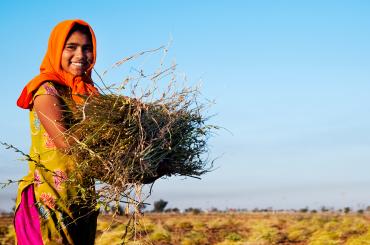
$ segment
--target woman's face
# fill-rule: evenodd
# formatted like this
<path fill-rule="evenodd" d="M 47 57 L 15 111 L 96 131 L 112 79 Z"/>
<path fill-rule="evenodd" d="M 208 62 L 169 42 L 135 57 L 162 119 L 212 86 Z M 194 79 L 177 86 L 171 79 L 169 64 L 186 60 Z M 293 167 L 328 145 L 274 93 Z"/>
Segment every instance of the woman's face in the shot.
<path fill-rule="evenodd" d="M 61 63 L 62 69 L 71 74 L 79 76 L 84 74 L 89 67 L 93 60 L 93 48 L 92 43 L 89 36 L 79 31 L 74 31 L 70 36 L 66 42 L 62 54 Z"/>

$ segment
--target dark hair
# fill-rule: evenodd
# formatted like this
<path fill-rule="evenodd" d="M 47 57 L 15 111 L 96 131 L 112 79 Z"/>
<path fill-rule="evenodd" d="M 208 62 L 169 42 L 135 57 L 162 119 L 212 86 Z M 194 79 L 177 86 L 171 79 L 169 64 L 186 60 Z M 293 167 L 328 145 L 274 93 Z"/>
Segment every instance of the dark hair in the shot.
<path fill-rule="evenodd" d="M 92 42 L 92 36 L 90 30 L 91 29 L 87 26 L 76 23 L 71 29 L 68 34 L 66 40 L 68 40 L 72 33 L 75 33 L 73 32 L 78 31 L 88 36 L 88 37 Z"/>

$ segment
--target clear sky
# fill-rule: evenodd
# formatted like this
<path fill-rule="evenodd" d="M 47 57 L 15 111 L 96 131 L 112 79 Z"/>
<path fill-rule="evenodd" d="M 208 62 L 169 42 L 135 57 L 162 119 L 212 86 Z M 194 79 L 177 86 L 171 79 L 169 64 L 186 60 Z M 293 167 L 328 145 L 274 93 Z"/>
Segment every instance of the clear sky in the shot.
<path fill-rule="evenodd" d="M 0 54 L 0 64 L 2 76 L 2 114 L 0 122 L 0 140 L 14 144 L 27 153 L 30 143 L 28 128 L 28 112 L 15 107 L 15 102 L 23 86 L 38 73 L 39 66 L 44 55 L 50 31 L 61 20 L 76 18 L 84 19 L 92 25 L 96 33 L 98 44 L 97 71 L 102 72 L 116 61 L 140 51 L 158 47 L 173 40 L 168 58 L 176 60 L 179 71 L 184 72 L 191 84 L 201 81 L 203 96 L 216 101 L 210 112 L 215 114 L 211 122 L 224 127 L 210 142 L 213 157 L 217 157 L 216 170 L 208 174 L 201 180 L 178 178 L 170 178 L 156 182 L 150 202 L 161 198 L 169 201 L 169 207 L 234 208 L 299 208 L 304 207 L 317 208 L 323 205 L 339 208 L 346 206 L 357 208 L 370 205 L 370 2 L 366 1 L 315 0 L 305 1 L 262 0 L 248 1 L 107 1 L 0 1 L 0 32 L 1 37 Z M 27 164 L 18 160 L 19 156 L 1 148 L 0 153 L 0 180 L 20 178 L 27 173 Z M 0 208 L 7 209 L 12 205 L 11 197 L 15 195 L 16 186 L 0 191 Z M 118 80 L 126 75 L 117 72 L 108 79 Z"/>

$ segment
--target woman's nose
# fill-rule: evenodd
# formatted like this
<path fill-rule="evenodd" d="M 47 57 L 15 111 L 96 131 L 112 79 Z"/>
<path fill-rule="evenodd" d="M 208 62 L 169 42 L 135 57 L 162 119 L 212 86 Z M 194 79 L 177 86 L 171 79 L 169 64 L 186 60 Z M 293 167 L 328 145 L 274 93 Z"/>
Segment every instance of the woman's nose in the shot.
<path fill-rule="evenodd" d="M 79 58 L 83 58 L 84 57 L 84 53 L 82 47 L 79 47 L 76 49 L 75 56 Z"/>

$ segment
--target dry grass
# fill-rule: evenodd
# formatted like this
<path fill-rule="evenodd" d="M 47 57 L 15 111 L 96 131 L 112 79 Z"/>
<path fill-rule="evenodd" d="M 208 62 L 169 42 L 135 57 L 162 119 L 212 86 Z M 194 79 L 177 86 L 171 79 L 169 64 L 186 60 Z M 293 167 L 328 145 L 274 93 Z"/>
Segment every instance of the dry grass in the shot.
<path fill-rule="evenodd" d="M 217 127 L 205 124 L 207 119 L 202 115 L 200 106 L 190 107 L 196 102 L 187 99 L 195 91 L 185 90 L 181 92 L 173 94 L 171 98 L 163 97 L 149 103 L 145 103 L 137 99 L 133 99 L 117 94 L 94 96 L 87 99 L 84 105 L 76 106 L 72 117 L 73 124 L 67 133 L 72 136 L 78 135 L 77 143 L 71 146 L 71 152 L 78 164 L 78 169 L 83 176 L 97 179 L 122 191 L 126 189 L 128 184 L 143 184 L 152 182 L 159 177 L 175 175 L 196 177 L 208 172 L 207 161 L 204 156 L 207 151 L 206 142 L 212 130 Z"/>
<path fill-rule="evenodd" d="M 305 245 L 324 244 L 337 244 L 360 245 L 369 244 L 370 224 L 370 216 L 353 214 L 345 215 L 333 213 L 329 214 L 278 213 L 274 214 L 256 213 L 205 213 L 197 215 L 191 214 L 145 214 L 142 220 L 140 231 L 134 243 L 131 239 L 127 244 L 219 244 L 246 244 L 250 245 L 293 244 Z M 101 233 L 102 235 L 97 236 L 97 244 L 99 244 L 99 238 L 108 239 L 109 234 Z M 123 224 L 126 218 L 118 218 L 116 222 Z M 105 219 L 107 221 L 108 217 L 101 217 L 100 222 Z"/>
<path fill-rule="evenodd" d="M 365 245 L 370 243 L 370 214 L 347 214 L 329 213 L 323 214 L 319 213 L 313 214 L 305 213 L 278 213 L 274 214 L 258 213 L 217 213 L 187 214 L 145 213 L 135 228 L 135 232 L 131 232 L 126 238 L 126 244 L 138 244 L 142 245 L 149 244 L 175 244 L 184 245 L 188 244 L 221 245 L 229 244 L 250 245 L 293 244 L 297 245 L 334 244 L 357 245 Z M 100 215 L 98 222 L 98 228 L 96 240 L 96 245 L 114 245 L 122 243 L 122 235 L 126 229 L 128 218 L 120 216 L 114 217 Z M 11 218 L 0 218 L 0 230 L 4 227 L 8 228 L 11 224 Z M 2 234 L 0 241 L 9 240 L 7 244 L 11 244 L 14 233 Z"/>
<path fill-rule="evenodd" d="M 123 84 L 108 86 L 104 89 L 100 89 L 101 95 L 84 97 L 85 103 L 77 105 L 71 100 L 66 98 L 65 122 L 70 126 L 65 136 L 74 138 L 75 142 L 70 148 L 70 152 L 78 165 L 74 176 L 70 176 L 70 182 L 79 186 L 84 198 L 71 201 L 76 202 L 91 204 L 88 196 L 94 196 L 100 206 L 104 208 L 113 203 L 117 206 L 123 202 L 130 206 L 126 210 L 132 210 L 137 213 L 149 193 L 142 193 L 143 185 L 152 183 L 160 177 L 177 175 L 197 178 L 211 170 L 212 162 L 208 158 L 208 151 L 207 142 L 209 138 L 218 127 L 208 124 L 208 117 L 205 112 L 205 106 L 199 98 L 200 92 L 198 88 L 178 84 L 175 65 L 166 68 L 162 66 L 150 75 L 145 75 L 141 69 L 139 78 L 126 77 Z M 135 56 L 131 56 L 115 64 L 120 65 L 136 57 L 140 57 L 145 52 Z M 167 77 L 171 79 L 164 81 L 160 80 Z M 96 182 L 88 180 L 97 180 L 97 186 L 94 191 Z M 160 81 L 163 89 L 157 86 Z"/>

